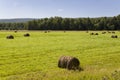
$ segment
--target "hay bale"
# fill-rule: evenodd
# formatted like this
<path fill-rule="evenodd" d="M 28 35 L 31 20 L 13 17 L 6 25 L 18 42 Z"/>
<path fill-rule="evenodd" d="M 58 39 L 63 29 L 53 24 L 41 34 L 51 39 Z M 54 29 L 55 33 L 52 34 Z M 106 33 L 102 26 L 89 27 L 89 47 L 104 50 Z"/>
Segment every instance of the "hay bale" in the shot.
<path fill-rule="evenodd" d="M 106 32 L 102 32 L 102 34 L 106 34 Z"/>
<path fill-rule="evenodd" d="M 30 35 L 31 34 L 28 33 L 24 34 L 24 37 L 29 37 Z"/>
<path fill-rule="evenodd" d="M 16 33 L 17 33 L 17 30 L 13 31 Z"/>
<path fill-rule="evenodd" d="M 52 31 L 50 30 L 46 31 L 49 33 Z"/>
<path fill-rule="evenodd" d="M 118 36 L 116 35 L 112 35 L 111 38 L 118 38 Z"/>
<path fill-rule="evenodd" d="M 109 30 L 108 33 L 111 33 Z"/>
<path fill-rule="evenodd" d="M 116 36 L 115 34 L 114 38 L 118 38 L 117 34 Z"/>
<path fill-rule="evenodd" d="M 95 33 L 95 35 L 100 35 L 97 33 Z"/>
<path fill-rule="evenodd" d="M 97 33 L 90 33 L 90 35 L 100 35 Z"/>
<path fill-rule="evenodd" d="M 78 59 L 74 57 L 68 56 L 64 56 L 60 57 L 60 58 L 58 62 L 58 67 L 63 68 L 65 68 L 69 70 L 75 70 L 80 69 L 79 64 L 80 66 L 80 63 Z"/>
<path fill-rule="evenodd" d="M 64 32 L 65 33 L 66 33 L 65 29 Z"/>
<path fill-rule="evenodd" d="M 115 34 L 114 30 L 112 33 Z"/>
<path fill-rule="evenodd" d="M 90 35 L 94 35 L 94 33 L 90 33 Z"/>
<path fill-rule="evenodd" d="M 5 38 L 10 39 L 14 39 L 14 36 L 13 35 L 9 35 Z"/>
<path fill-rule="evenodd" d="M 111 38 L 114 38 L 114 35 L 112 35 Z"/>
<path fill-rule="evenodd" d="M 45 30 L 44 33 L 47 33 L 49 31 Z"/>

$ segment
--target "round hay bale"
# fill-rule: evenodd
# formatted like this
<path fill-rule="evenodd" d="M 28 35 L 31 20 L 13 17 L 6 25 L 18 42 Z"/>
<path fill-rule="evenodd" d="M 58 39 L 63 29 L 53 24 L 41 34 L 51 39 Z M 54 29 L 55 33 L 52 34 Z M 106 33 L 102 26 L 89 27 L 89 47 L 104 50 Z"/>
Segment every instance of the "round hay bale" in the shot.
<path fill-rule="evenodd" d="M 98 33 L 95 33 L 95 35 L 98 35 Z"/>
<path fill-rule="evenodd" d="M 64 32 L 65 33 L 66 33 L 65 29 Z"/>
<path fill-rule="evenodd" d="M 114 30 L 112 33 L 115 34 Z"/>
<path fill-rule="evenodd" d="M 102 34 L 106 34 L 106 32 L 102 32 Z"/>
<path fill-rule="evenodd" d="M 94 33 L 90 33 L 90 35 L 94 35 Z"/>
<path fill-rule="evenodd" d="M 46 32 L 50 33 L 52 31 L 49 30 Z"/>
<path fill-rule="evenodd" d="M 13 31 L 16 33 L 17 33 L 17 30 Z"/>
<path fill-rule="evenodd" d="M 69 70 L 75 70 L 79 69 L 80 62 L 79 61 L 77 58 L 69 56 L 64 56 L 60 57 L 60 58 L 58 62 L 58 67 L 63 68 L 65 68 Z"/>
<path fill-rule="evenodd" d="M 112 35 L 111 38 L 118 38 L 118 36 L 116 35 Z"/>
<path fill-rule="evenodd" d="M 116 36 L 115 34 L 114 38 L 118 38 L 117 34 Z"/>
<path fill-rule="evenodd" d="M 114 38 L 114 35 L 112 35 L 111 38 Z"/>
<path fill-rule="evenodd" d="M 111 33 L 109 30 L 108 33 Z"/>
<path fill-rule="evenodd" d="M 45 33 L 49 32 L 47 31 L 47 30 L 43 32 Z"/>
<path fill-rule="evenodd" d="M 67 69 L 71 70 L 72 68 L 74 70 L 79 69 L 80 62 L 79 61 L 77 58 L 74 57 L 72 58 L 68 61 L 67 68 Z"/>
<path fill-rule="evenodd" d="M 14 36 L 13 35 L 9 35 L 5 38 L 10 39 L 14 39 Z"/>
<path fill-rule="evenodd" d="M 29 37 L 30 35 L 31 34 L 28 33 L 24 34 L 24 37 Z"/>

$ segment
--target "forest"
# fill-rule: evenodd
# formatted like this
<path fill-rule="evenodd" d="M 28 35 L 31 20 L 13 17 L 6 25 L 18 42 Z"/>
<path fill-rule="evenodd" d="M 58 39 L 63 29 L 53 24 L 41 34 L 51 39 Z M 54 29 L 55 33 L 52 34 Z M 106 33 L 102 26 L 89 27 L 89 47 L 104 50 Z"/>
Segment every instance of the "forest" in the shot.
<path fill-rule="evenodd" d="M 104 17 L 88 18 L 90 17 L 84 18 L 64 18 L 56 16 L 57 17 L 43 18 L 39 19 L 35 19 L 31 21 L 25 22 L 9 23 L 0 23 L 0 30 L 120 30 L 120 15 L 112 17 Z"/>

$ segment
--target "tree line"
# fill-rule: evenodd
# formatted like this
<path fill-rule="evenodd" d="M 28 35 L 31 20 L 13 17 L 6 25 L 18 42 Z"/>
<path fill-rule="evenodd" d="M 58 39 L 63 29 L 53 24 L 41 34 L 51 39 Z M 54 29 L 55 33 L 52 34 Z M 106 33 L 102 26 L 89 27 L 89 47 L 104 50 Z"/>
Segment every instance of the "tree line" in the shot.
<path fill-rule="evenodd" d="M 120 30 L 120 15 L 112 17 L 105 17 L 91 18 L 87 17 L 89 18 L 68 18 L 56 17 L 44 18 L 30 21 L 21 23 L 0 23 L 0 30 Z"/>

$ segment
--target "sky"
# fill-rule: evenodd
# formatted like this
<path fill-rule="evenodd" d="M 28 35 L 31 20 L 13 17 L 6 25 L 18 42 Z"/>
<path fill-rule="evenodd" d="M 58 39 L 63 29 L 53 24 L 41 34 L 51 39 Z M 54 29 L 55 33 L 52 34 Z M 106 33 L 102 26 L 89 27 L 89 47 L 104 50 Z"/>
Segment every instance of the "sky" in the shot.
<path fill-rule="evenodd" d="M 0 0 L 0 19 L 4 19 L 19 18 L 41 18 L 52 17 L 56 16 L 63 17 L 75 18 L 82 17 L 101 17 L 108 16 L 106 17 L 116 16 L 120 14 L 120 0 Z"/>

